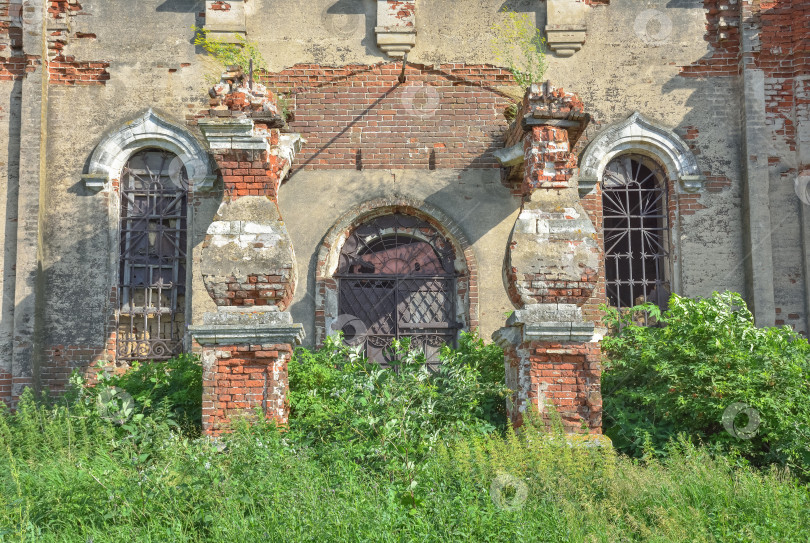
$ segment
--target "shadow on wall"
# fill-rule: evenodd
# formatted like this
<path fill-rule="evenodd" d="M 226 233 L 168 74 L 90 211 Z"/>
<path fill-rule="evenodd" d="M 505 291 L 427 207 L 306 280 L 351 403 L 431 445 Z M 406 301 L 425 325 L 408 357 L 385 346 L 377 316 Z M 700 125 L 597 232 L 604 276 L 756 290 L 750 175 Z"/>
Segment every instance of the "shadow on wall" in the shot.
<path fill-rule="evenodd" d="M 107 352 L 115 327 L 115 297 L 110 295 L 117 287 L 117 270 L 110 265 L 117 267 L 118 236 L 107 228 L 109 217 L 108 204 L 111 193 L 98 193 L 87 189 L 81 180 L 67 189 L 67 197 L 78 200 L 72 208 L 86 211 L 78 214 L 88 222 L 76 226 L 77 240 L 69 246 L 58 246 L 59 257 L 51 267 L 42 270 L 44 305 L 48 310 L 43 319 L 41 367 L 23 368 L 19 367 L 9 368 L 14 377 L 36 377 L 32 380 L 53 391 L 62 391 L 73 368 L 85 373 L 95 358 L 100 358 Z M 194 206 L 193 217 L 194 224 L 189 223 L 190 253 L 188 259 L 204 240 L 207 228 L 214 216 L 218 205 Z M 5 289 L 1 326 L 4 333 L 2 348 L 8 350 L 8 356 L 2 359 L 11 361 L 11 337 L 6 341 L 5 333 L 13 329 L 14 311 L 14 292 Z M 222 182 L 219 178 L 214 190 L 199 197 L 221 202 L 223 197 Z M 205 289 L 194 292 L 190 283 L 186 288 L 187 296 L 210 296 Z M 7 229 L 6 248 L 16 249 Z M 13 266 L 7 266 L 4 271 L 7 278 Z M 20 306 L 30 302 L 30 298 L 20 301 Z M 44 238 L 49 240 L 47 223 Z M 81 232 L 92 232 L 81 237 Z"/>

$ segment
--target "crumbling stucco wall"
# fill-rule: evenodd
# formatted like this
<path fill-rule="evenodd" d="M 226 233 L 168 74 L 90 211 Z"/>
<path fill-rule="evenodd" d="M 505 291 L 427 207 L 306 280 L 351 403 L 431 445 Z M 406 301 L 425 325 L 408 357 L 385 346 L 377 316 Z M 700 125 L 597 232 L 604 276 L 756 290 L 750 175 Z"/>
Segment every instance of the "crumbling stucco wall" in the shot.
<path fill-rule="evenodd" d="M 438 92 L 439 100 L 491 100 L 490 114 L 449 117 L 427 114 L 396 119 L 371 109 L 383 126 L 360 133 L 353 118 L 334 120 L 353 105 L 345 103 L 319 103 L 317 88 L 334 86 L 345 76 L 325 74 L 324 67 L 367 67 L 389 61 L 376 45 L 376 2 L 369 0 L 316 0 L 300 1 L 250 0 L 246 5 L 246 38 L 256 41 L 271 70 L 264 79 L 303 99 L 291 127 L 312 142 L 280 192 L 280 206 L 298 258 L 299 284 L 292 307 L 294 318 L 304 324 L 311 342 L 313 259 L 322 236 L 342 214 L 375 195 L 397 194 L 427 201 L 456 220 L 471 241 L 479 264 L 480 326 L 484 335 L 501 325 L 509 306 L 499 269 L 519 201 L 501 182 L 490 153 L 507 124 L 500 116 L 510 94 L 520 95 L 493 71 L 484 91 L 469 98 Z M 193 42 L 192 26 L 205 23 L 203 2 L 180 0 L 146 0 L 136 3 L 85 0 L 53 3 L 37 0 L 29 5 L 41 11 L 45 22 L 22 55 L 46 55 L 51 73 L 39 103 L 46 105 L 39 136 L 45 144 L 39 250 L 27 255 L 30 265 L 40 268 L 41 362 L 47 366 L 57 359 L 64 369 L 52 374 L 55 388 L 67 369 L 107 355 L 117 264 L 117 199 L 111 190 L 90 191 L 81 180 L 90 156 L 105 132 L 116 130 L 151 107 L 181 122 L 192 120 L 208 105 L 206 76 L 217 70 Z M 774 261 L 774 302 L 787 322 L 805 331 L 806 261 L 797 202 L 789 181 L 801 166 L 791 134 L 765 137 L 773 223 L 773 255 L 744 246 L 742 203 L 744 167 L 741 79 L 717 60 L 727 46 L 717 41 L 720 25 L 714 0 L 611 0 L 608 5 L 592 5 L 585 10 L 586 42 L 571 58 L 550 57 L 546 78 L 580 96 L 593 119 L 578 147 L 578 152 L 604 128 L 637 112 L 675 131 L 689 143 L 708 182 L 699 195 L 682 195 L 675 254 L 680 263 L 681 293 L 692 296 L 729 288 L 750 296 L 755 285 L 746 285 L 745 254 Z M 432 66 L 452 71 L 453 82 L 474 93 L 463 72 L 469 64 L 483 74 L 495 60 L 489 46 L 491 24 L 501 19 L 502 0 L 420 1 L 416 2 L 417 41 L 407 60 L 421 68 L 409 73 L 409 84 L 449 77 L 429 73 Z M 4 308 L 0 334 L 0 386 L 14 329 L 12 311 L 28 294 L 13 285 L 15 249 L 19 244 L 16 229 L 15 156 L 20 159 L 14 99 L 36 75 L 25 76 L 27 56 L 22 64 L 5 63 L 0 80 L 0 163 L 0 209 L 4 240 Z M 198 268 L 202 240 L 223 196 L 217 189 L 191 202 L 192 321 L 215 307 L 204 287 Z M 345 143 L 347 151 L 359 149 L 367 160 L 359 172 L 356 160 L 323 164 L 306 160 Z M 508 6 L 533 17 L 540 29 L 546 25 L 544 1 L 516 0 Z M 456 128 L 457 148 L 429 138 L 430 129 L 441 130 L 450 123 Z M 396 65 L 374 76 L 396 87 Z M 481 161 L 453 162 L 454 153 L 471 153 L 475 149 Z M 402 145 L 413 145 L 413 160 L 403 172 Z M 778 131 L 779 111 L 773 110 L 765 128 Z M 381 137 L 393 127 L 402 133 L 402 143 Z M 777 94 L 780 74 L 772 73 L 769 90 Z M 407 133 L 418 124 L 419 134 Z"/>

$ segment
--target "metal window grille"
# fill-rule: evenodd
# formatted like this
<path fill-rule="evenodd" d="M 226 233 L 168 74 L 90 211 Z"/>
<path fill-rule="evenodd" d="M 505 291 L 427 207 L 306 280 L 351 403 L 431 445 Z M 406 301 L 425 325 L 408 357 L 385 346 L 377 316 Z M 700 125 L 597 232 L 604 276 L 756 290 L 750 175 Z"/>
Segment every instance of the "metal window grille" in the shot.
<path fill-rule="evenodd" d="M 435 369 L 441 346 L 445 344 L 455 346 L 457 330 L 460 326 L 456 321 L 456 286 L 455 255 L 451 244 L 431 225 L 414 217 L 402 214 L 391 214 L 371 220 L 356 228 L 348 238 L 342 249 L 336 276 L 339 282 L 339 312 L 344 317 L 341 323 L 345 341 L 351 345 L 362 345 L 368 359 L 387 367 L 390 361 L 390 347 L 392 340 L 409 337 L 412 346 L 423 349 L 429 366 Z"/>
<path fill-rule="evenodd" d="M 665 173 L 654 161 L 639 156 L 621 156 L 609 163 L 604 174 L 602 184 L 603 212 L 603 227 L 605 247 L 606 292 L 609 303 L 621 310 L 643 303 L 652 302 L 664 310 L 667 305 L 670 289 L 668 264 L 669 252 L 668 198 Z M 640 316 L 644 324 L 649 324 L 647 314 Z"/>
<path fill-rule="evenodd" d="M 117 356 L 119 360 L 157 360 L 170 358 L 182 351 L 185 326 L 185 296 L 187 217 L 187 177 L 184 167 L 175 172 L 176 156 L 167 151 L 150 149 L 136 153 L 128 161 L 121 175 L 119 302 L 117 337 Z"/>

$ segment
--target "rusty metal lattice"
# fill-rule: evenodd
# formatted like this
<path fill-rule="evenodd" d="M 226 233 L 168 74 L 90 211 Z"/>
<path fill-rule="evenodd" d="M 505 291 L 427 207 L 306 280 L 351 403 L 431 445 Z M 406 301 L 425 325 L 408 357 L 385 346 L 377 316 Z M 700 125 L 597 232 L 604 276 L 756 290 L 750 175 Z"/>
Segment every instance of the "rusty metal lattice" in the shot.
<path fill-rule="evenodd" d="M 645 157 L 625 155 L 611 161 L 606 168 L 602 181 L 603 215 L 603 226 L 605 246 L 606 291 L 609 303 L 621 310 L 650 301 L 664 309 L 667 304 L 670 292 L 669 274 L 667 267 L 669 255 L 667 248 L 669 243 L 668 202 L 665 172 L 654 162 Z M 647 324 L 647 315 L 642 318 Z"/>
<path fill-rule="evenodd" d="M 187 192 L 188 180 L 184 169 L 172 171 L 177 162 L 174 154 L 161 150 L 144 150 L 130 157 L 122 173 L 121 186 L 119 305 L 117 335 L 117 356 L 119 360 L 156 360 L 169 358 L 182 351 L 185 326 L 185 297 L 187 210 Z"/>
<path fill-rule="evenodd" d="M 391 214 L 368 221 L 355 229 L 345 243 L 341 253 L 336 277 L 339 281 L 339 313 L 352 316 L 342 328 L 346 342 L 352 345 L 362 345 L 368 358 L 385 366 L 390 362 L 389 346 L 394 339 L 411 338 L 411 345 L 423 349 L 430 366 L 436 366 L 440 349 L 443 344 L 455 345 L 457 330 L 460 326 L 456 321 L 456 275 L 454 266 L 455 256 L 452 246 L 434 227 L 414 217 L 402 214 Z"/>

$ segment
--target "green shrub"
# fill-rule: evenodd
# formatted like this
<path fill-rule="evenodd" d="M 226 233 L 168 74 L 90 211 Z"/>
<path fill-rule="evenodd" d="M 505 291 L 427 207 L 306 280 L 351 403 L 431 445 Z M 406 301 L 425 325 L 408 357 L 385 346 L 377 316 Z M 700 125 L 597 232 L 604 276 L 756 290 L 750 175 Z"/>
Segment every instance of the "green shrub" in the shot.
<path fill-rule="evenodd" d="M 318 352 L 299 347 L 289 365 L 291 411 L 289 429 L 302 442 L 374 465 L 396 463 L 408 470 L 433 447 L 440 437 L 453 434 L 490 433 L 506 426 L 503 351 L 495 345 L 486 345 L 477 337 L 464 333 L 458 350 L 444 348 L 441 353 L 442 364 L 434 374 L 427 369 L 423 353 L 409 349 L 408 340 L 394 343 L 394 369 L 385 369 L 364 359 L 358 349 L 345 346 L 339 337 L 330 337 Z"/>
<path fill-rule="evenodd" d="M 603 379 L 604 411 L 604 429 L 619 450 L 640 457 L 645 446 L 661 453 L 666 443 L 681 432 L 712 447 L 760 465 L 774 463 L 807 473 L 810 463 L 810 344 L 788 327 L 757 328 L 741 296 L 735 293 L 714 293 L 708 298 L 690 299 L 673 295 L 667 311 L 661 316 L 653 305 L 633 307 L 631 312 L 620 316 L 615 310 L 608 310 L 606 320 L 616 332 L 602 341 L 606 357 Z M 632 312 L 648 310 L 665 325 L 645 328 L 631 321 Z M 735 403 L 753 407 L 751 414 L 760 417 L 748 426 L 747 414 L 741 413 L 731 422 Z M 757 430 L 753 436 L 736 430 L 745 427 Z"/>
<path fill-rule="evenodd" d="M 164 407 L 171 415 L 173 419 L 194 433 L 198 433 L 201 425 L 202 401 L 202 368 L 198 356 L 189 354 L 181 354 L 167 361 L 134 362 L 124 374 L 110 376 L 102 379 L 102 384 L 109 388 L 120 389 L 131 395 L 136 404 L 135 410 L 149 416 L 159 407 Z"/>

